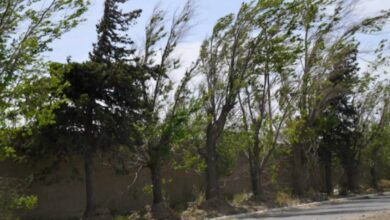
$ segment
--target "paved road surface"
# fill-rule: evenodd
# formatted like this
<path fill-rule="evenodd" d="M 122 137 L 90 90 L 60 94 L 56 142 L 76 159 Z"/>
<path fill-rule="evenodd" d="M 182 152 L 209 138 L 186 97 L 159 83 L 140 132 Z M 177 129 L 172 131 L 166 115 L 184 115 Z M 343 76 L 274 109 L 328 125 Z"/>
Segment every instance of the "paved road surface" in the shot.
<path fill-rule="evenodd" d="M 361 216 L 367 213 L 370 213 L 378 211 L 390 210 L 390 194 L 387 194 L 379 196 L 370 196 L 358 197 L 338 202 L 328 202 L 309 208 L 293 208 L 279 209 L 273 210 L 263 213 L 259 213 L 249 214 L 246 216 L 238 216 L 231 219 L 241 219 L 250 220 L 254 219 L 267 220 L 330 220 L 345 219 L 357 217 Z"/>

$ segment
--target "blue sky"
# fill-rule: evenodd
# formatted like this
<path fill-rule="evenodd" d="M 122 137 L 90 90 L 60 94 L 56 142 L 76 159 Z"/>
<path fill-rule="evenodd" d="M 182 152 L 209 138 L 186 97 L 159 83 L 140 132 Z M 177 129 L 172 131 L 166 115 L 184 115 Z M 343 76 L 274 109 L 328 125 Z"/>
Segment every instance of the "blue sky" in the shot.
<path fill-rule="evenodd" d="M 59 40 L 53 43 L 53 52 L 47 54 L 46 58 L 53 61 L 64 62 L 68 56 L 72 56 L 72 60 L 79 61 L 85 61 L 88 57 L 88 52 L 91 51 L 92 45 L 96 40 L 96 32 L 95 27 L 102 15 L 104 0 L 92 0 L 92 3 L 88 11 L 85 15 L 86 21 L 79 26 L 77 28 L 66 34 Z M 217 19 L 229 13 L 236 12 L 244 0 L 194 0 L 196 8 L 196 16 L 194 20 L 195 26 L 184 41 L 184 47 L 192 51 L 198 43 L 202 41 L 210 32 Z M 133 27 L 131 35 L 136 42 L 142 42 L 146 22 L 150 16 L 153 9 L 157 4 L 160 4 L 162 9 L 164 9 L 171 13 L 180 8 L 185 2 L 185 0 L 131 0 L 124 5 L 124 11 L 135 9 L 142 9 L 143 11 L 141 18 L 139 18 L 137 24 Z"/>
<path fill-rule="evenodd" d="M 52 44 L 53 52 L 47 54 L 46 59 L 53 61 L 65 62 L 67 57 L 71 56 L 73 61 L 83 61 L 88 59 L 88 52 L 91 51 L 92 45 L 96 40 L 96 32 L 95 27 L 102 15 L 104 0 L 92 0 L 92 3 L 88 11 L 85 15 L 86 21 L 70 32 L 66 34 L 59 40 Z M 197 56 L 200 43 L 203 39 L 209 35 L 217 19 L 229 13 L 237 12 L 240 6 L 245 0 L 194 0 L 196 8 L 196 16 L 194 20 L 195 26 L 183 43 L 178 49 L 178 55 L 185 57 L 187 61 L 194 60 Z M 151 13 L 156 4 L 160 4 L 162 9 L 164 9 L 171 13 L 180 8 L 185 2 L 185 0 L 131 0 L 124 5 L 124 10 L 143 9 L 142 17 L 138 19 L 137 25 L 133 27 L 131 35 L 136 42 L 143 42 L 143 36 L 146 21 L 150 18 Z M 390 9 L 390 0 L 358 0 L 361 2 L 354 11 L 354 15 L 363 16 L 372 15 L 383 9 Z M 368 37 L 365 43 L 371 46 Z M 385 37 L 389 39 L 390 33 L 389 36 L 380 36 L 380 38 Z"/>

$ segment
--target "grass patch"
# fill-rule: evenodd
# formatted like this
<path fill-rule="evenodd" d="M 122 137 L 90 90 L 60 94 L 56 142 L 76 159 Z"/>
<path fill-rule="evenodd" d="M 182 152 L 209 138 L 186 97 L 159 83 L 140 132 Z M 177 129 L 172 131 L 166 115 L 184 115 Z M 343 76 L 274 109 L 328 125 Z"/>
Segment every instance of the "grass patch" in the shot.
<path fill-rule="evenodd" d="M 277 192 L 275 196 L 275 201 L 276 205 L 281 206 L 290 206 L 299 204 L 300 202 L 299 200 L 295 198 L 289 193 L 284 191 L 279 191 L 281 192 Z"/>

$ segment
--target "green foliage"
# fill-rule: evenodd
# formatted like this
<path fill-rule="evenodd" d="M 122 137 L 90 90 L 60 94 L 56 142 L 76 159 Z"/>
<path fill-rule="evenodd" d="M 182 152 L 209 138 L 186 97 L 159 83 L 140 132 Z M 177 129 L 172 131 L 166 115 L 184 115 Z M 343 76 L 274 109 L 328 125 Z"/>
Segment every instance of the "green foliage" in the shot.
<path fill-rule="evenodd" d="M 299 119 L 289 121 L 289 122 L 285 131 L 286 135 L 288 138 L 290 143 L 292 144 L 296 144 L 300 141 L 299 137 L 300 133 L 304 127 L 304 125 L 305 121 L 301 119 L 297 118 Z"/>
<path fill-rule="evenodd" d="M 206 167 L 206 165 L 204 159 L 198 154 L 192 152 L 188 149 L 184 149 L 181 151 L 184 151 L 179 159 L 176 159 L 173 163 L 173 165 L 174 169 L 191 170 L 193 170 L 199 173 L 204 172 Z"/>
<path fill-rule="evenodd" d="M 145 185 L 142 189 L 143 192 L 148 195 L 151 196 L 153 195 L 153 184 L 149 184 Z M 172 183 L 172 179 L 167 179 L 163 178 L 162 181 L 163 188 L 165 188 L 168 184 Z M 164 192 L 162 192 L 165 198 L 165 199 L 169 199 L 169 196 L 165 190 L 162 191 Z"/>
<path fill-rule="evenodd" d="M 291 206 L 299 204 L 299 200 L 295 199 L 292 195 L 291 190 L 287 190 L 283 191 L 278 191 L 275 196 L 275 201 L 277 205 L 282 206 Z"/>
<path fill-rule="evenodd" d="M 200 154 L 202 148 L 204 144 L 204 137 L 205 139 L 204 129 L 206 121 L 198 111 L 197 114 L 191 115 L 187 124 L 184 128 L 185 134 L 181 140 L 175 144 L 174 151 L 178 156 L 175 159 L 173 165 L 175 169 L 190 170 L 194 170 L 200 173 L 205 171 L 206 166 L 203 153 Z"/>
<path fill-rule="evenodd" d="M 226 15 L 226 16 L 219 19 L 214 27 L 213 32 L 213 36 L 216 37 L 220 35 L 233 23 L 235 17 L 234 14 L 228 14 L 230 15 Z"/>
<path fill-rule="evenodd" d="M 42 60 L 42 54 L 51 51 L 50 44 L 83 21 L 82 15 L 86 12 L 89 2 L 82 0 L 49 1 L 36 0 L 32 1 L 24 0 L 5 0 L 0 2 L 0 12 L 1 16 L 0 23 L 0 161 L 11 159 L 17 161 L 22 161 L 26 155 L 19 155 L 15 146 L 15 138 L 23 129 L 26 136 L 32 135 L 34 128 L 54 124 L 54 112 L 64 100 L 62 93 L 64 85 L 48 76 L 46 63 Z M 19 184 L 6 185 L 6 189 L 1 188 L 0 203 L 0 219 L 16 219 L 12 212 L 31 210 L 37 205 L 38 197 L 31 195 L 23 195 L 24 187 Z M 5 182 L 1 181 L 2 188 Z"/>
<path fill-rule="evenodd" d="M 142 190 L 143 192 L 149 195 L 152 195 L 153 187 L 153 185 L 151 184 L 147 184 L 149 185 L 145 185 Z"/>
<path fill-rule="evenodd" d="M 47 76 L 46 65 L 41 59 L 41 54 L 50 50 L 49 44 L 82 21 L 81 15 L 85 12 L 88 4 L 86 1 L 54 1 L 50 4 L 44 3 L 44 1 L 7 0 L 0 3 L 0 10 L 2 12 L 2 20 L 0 24 L 0 109 L 0 147 L 1 161 L 8 158 L 21 160 L 23 155 L 16 156 L 16 150 L 12 147 L 14 143 L 12 140 L 22 127 L 27 135 L 31 135 L 34 128 L 54 123 L 54 116 L 51 112 L 57 108 L 64 99 L 61 95 L 63 86 L 57 81 Z M 54 19 L 54 17 L 61 17 L 61 19 Z"/>
<path fill-rule="evenodd" d="M 82 155 L 87 152 L 110 152 L 112 162 L 124 173 L 131 168 L 148 168 L 156 172 L 157 184 L 164 185 L 168 183 L 161 175 L 161 168 L 171 164 L 176 169 L 190 169 L 200 172 L 212 170 L 214 177 L 207 176 L 218 185 L 218 176 L 230 175 L 241 155 L 248 155 L 251 171 L 262 172 L 269 161 L 271 183 L 277 184 L 278 174 L 285 170 L 280 158 L 291 157 L 305 181 L 309 175 L 306 169 L 328 160 L 331 166 L 339 161 L 348 176 L 357 170 L 362 160 L 371 168 L 377 166 L 390 167 L 390 161 L 389 86 L 377 72 L 384 70 L 388 62 L 385 52 L 388 40 L 381 40 L 374 53 L 375 59 L 364 72 L 358 68 L 359 46 L 358 33 L 370 34 L 382 30 L 390 16 L 390 11 L 382 11 L 374 17 L 365 18 L 351 25 L 345 25 L 348 21 L 346 0 L 265 0 L 243 3 L 237 14 L 229 14 L 219 19 L 208 38 L 201 45 L 199 59 L 186 70 L 181 83 L 175 83 L 174 76 L 180 67 L 180 60 L 174 52 L 189 30 L 194 11 L 190 0 L 168 25 L 165 11 L 155 8 L 146 28 L 143 54 L 137 57 L 133 48 L 135 44 L 127 34 L 142 10 L 123 12 L 118 5 L 127 0 L 106 0 L 104 14 L 97 27 L 98 37 L 90 56 L 91 61 L 83 63 L 44 63 L 41 54 L 50 51 L 50 43 L 81 22 L 88 3 L 83 0 L 44 1 L 40 0 L 2 0 L 0 4 L 0 127 L 0 160 L 12 159 L 18 161 L 53 159 L 57 163 L 72 155 Z M 0 205 L 8 209 L 33 209 L 37 203 L 37 197 L 18 192 L 7 198 L 12 203 Z M 275 199 L 279 205 L 295 203 L 289 192 L 278 192 Z M 197 88 L 191 88 L 190 83 L 197 72 L 203 77 Z M 153 184 L 142 188 L 146 193 L 154 195 Z M 247 199 L 247 195 L 239 195 L 235 199 L 238 204 Z"/>
<path fill-rule="evenodd" d="M 10 158 L 15 158 L 16 156 L 16 152 L 14 148 L 10 147 L 5 146 L 7 147 L 2 147 L 0 150 L 0 161 Z"/>
<path fill-rule="evenodd" d="M 233 205 L 239 206 L 240 205 L 244 204 L 246 202 L 251 199 L 252 195 L 251 193 L 244 193 L 246 192 L 243 193 L 235 194 L 233 197 L 232 201 Z"/>
<path fill-rule="evenodd" d="M 28 211 L 34 209 L 38 204 L 38 200 L 37 196 L 33 195 L 26 195 L 27 186 L 25 182 L 21 180 L 17 179 L 10 178 L 4 177 L 0 177 L 0 218 L 5 220 L 12 219 L 17 219 L 17 213 L 20 213 L 22 211 Z"/>
<path fill-rule="evenodd" d="M 232 171 L 236 164 L 237 160 L 251 142 L 250 135 L 246 132 L 237 132 L 226 130 L 224 133 L 222 138 L 218 145 L 217 151 L 219 159 L 218 164 L 221 175 L 227 176 Z"/>
<path fill-rule="evenodd" d="M 130 61 L 135 51 L 135 50 L 131 48 L 134 43 L 125 33 L 128 32 L 130 27 L 141 14 L 142 10 L 136 10 L 126 13 L 122 12 L 119 8 L 118 3 L 123 3 L 127 1 L 110 0 L 106 0 L 104 3 L 104 13 L 102 18 L 100 22 L 97 26 L 98 39 L 97 43 L 93 45 L 93 51 L 90 55 L 91 60 L 98 63 L 107 63 L 123 61 Z"/>
<path fill-rule="evenodd" d="M 71 155 L 79 155 L 89 150 L 93 152 L 100 151 L 108 151 L 121 145 L 130 145 L 137 142 L 137 122 L 141 120 L 144 106 L 140 92 L 140 84 L 144 78 L 142 69 L 129 65 L 121 64 L 109 66 L 93 62 L 88 62 L 80 64 L 76 63 L 61 64 L 52 62 L 50 70 L 50 80 L 59 82 L 66 87 L 58 87 L 50 94 L 53 99 L 64 99 L 53 111 L 55 123 L 50 123 L 43 126 L 36 126 L 36 129 L 31 130 L 27 127 L 17 132 L 12 142 L 19 154 L 33 160 L 38 160 L 44 156 L 51 155 L 55 161 L 60 161 Z M 59 88 L 63 90 L 57 98 Z"/>
<path fill-rule="evenodd" d="M 365 101 L 366 105 L 362 107 L 363 112 L 375 112 L 374 115 L 365 115 L 366 118 L 373 117 L 372 119 L 363 122 L 363 126 L 367 129 L 366 133 L 364 137 L 367 141 L 367 145 L 364 150 L 364 154 L 367 155 L 365 162 L 369 165 L 368 166 L 375 169 L 382 166 L 386 166 L 390 165 L 389 161 L 390 143 L 390 107 L 389 97 L 390 93 L 389 91 L 388 82 L 382 81 L 375 86 L 368 94 Z"/>
<path fill-rule="evenodd" d="M 30 210 L 34 209 L 37 205 L 38 204 L 38 200 L 37 196 L 29 195 L 27 196 L 22 196 L 18 198 L 14 199 L 14 208 L 19 210 L 22 209 Z"/>
<path fill-rule="evenodd" d="M 81 17 L 86 10 L 88 5 L 88 1 L 78 0 L 56 1 L 47 2 L 39 0 L 34 1 L 20 0 L 6 0 L 0 2 L 0 10 L 2 17 L 0 24 L 0 128 L 0 137 L 6 137 L 12 135 L 13 129 L 17 129 L 22 126 L 30 129 L 29 133 L 31 133 L 32 126 L 40 126 L 53 123 L 53 114 L 51 113 L 59 104 L 63 99 L 57 94 L 54 99 L 50 94 L 54 91 L 60 92 L 63 85 L 60 85 L 47 76 L 47 70 L 46 65 L 41 58 L 42 53 L 50 51 L 50 43 L 57 39 L 64 33 L 73 28 L 83 20 Z M 1 143 L 0 148 L 9 147 L 9 143 Z"/>
<path fill-rule="evenodd" d="M 379 153 L 379 155 L 383 155 L 386 165 L 390 165 L 390 127 L 389 125 L 384 128 L 383 129 L 381 134 L 379 138 L 373 142 L 377 142 L 374 144 L 381 144 L 381 153 Z"/>

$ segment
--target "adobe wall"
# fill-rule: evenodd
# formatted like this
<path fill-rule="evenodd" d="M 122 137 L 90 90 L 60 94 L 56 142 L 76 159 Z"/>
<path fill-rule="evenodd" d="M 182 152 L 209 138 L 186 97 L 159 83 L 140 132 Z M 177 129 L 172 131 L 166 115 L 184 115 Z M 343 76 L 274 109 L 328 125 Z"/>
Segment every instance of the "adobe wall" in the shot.
<path fill-rule="evenodd" d="M 78 162 L 72 162 L 72 167 L 69 165 L 64 165 L 53 174 L 55 181 L 49 184 L 36 183 L 32 185 L 31 193 L 38 196 L 39 202 L 38 207 L 24 216 L 25 219 L 65 219 L 80 216 L 83 211 L 85 204 L 85 192 L 82 169 L 82 164 L 79 160 Z M 150 194 L 144 192 L 144 187 L 150 184 L 150 176 L 147 170 L 140 172 L 136 180 L 132 185 L 136 173 L 126 176 L 117 175 L 111 167 L 100 165 L 96 165 L 95 169 L 96 187 L 96 195 L 97 205 L 101 207 L 106 207 L 117 213 L 127 213 L 132 210 L 141 209 L 152 202 Z M 186 203 L 194 200 L 200 190 L 204 190 L 204 179 L 202 175 L 194 172 L 188 172 L 169 169 L 165 169 L 163 174 L 167 181 L 165 189 L 169 197 L 169 202 L 173 205 Z M 249 191 L 250 187 L 245 163 L 238 163 L 243 165 L 236 168 L 230 177 L 223 178 L 221 182 L 221 188 L 224 193 L 233 194 L 245 191 Z M 8 162 L 2 162 L 0 165 L 0 172 L 2 177 L 13 177 L 22 178 L 32 173 L 32 169 L 25 165 L 19 165 Z M 77 167 L 81 175 L 72 175 L 72 170 Z"/>

